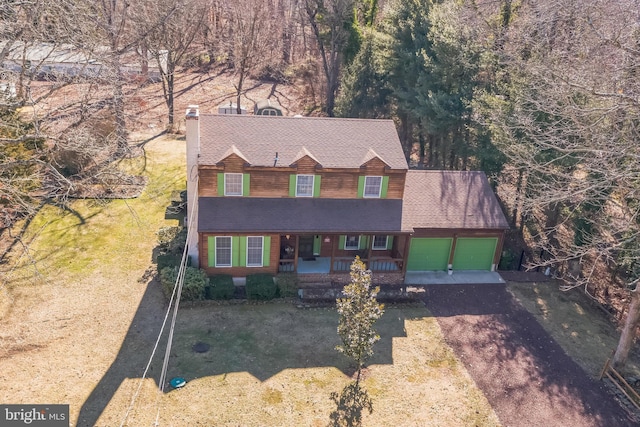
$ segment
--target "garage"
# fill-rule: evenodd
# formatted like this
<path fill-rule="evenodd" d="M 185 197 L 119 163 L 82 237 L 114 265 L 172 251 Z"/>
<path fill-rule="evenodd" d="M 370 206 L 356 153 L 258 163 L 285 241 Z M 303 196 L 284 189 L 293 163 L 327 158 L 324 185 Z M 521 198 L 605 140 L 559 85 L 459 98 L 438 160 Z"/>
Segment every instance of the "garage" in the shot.
<path fill-rule="evenodd" d="M 491 237 L 483 238 L 459 237 L 456 242 L 453 264 L 453 270 L 492 270 L 494 256 L 498 242 L 498 238 Z"/>
<path fill-rule="evenodd" d="M 407 263 L 407 271 L 442 271 L 447 270 L 448 263 L 452 245 L 453 238 L 412 238 L 411 241 Z"/>

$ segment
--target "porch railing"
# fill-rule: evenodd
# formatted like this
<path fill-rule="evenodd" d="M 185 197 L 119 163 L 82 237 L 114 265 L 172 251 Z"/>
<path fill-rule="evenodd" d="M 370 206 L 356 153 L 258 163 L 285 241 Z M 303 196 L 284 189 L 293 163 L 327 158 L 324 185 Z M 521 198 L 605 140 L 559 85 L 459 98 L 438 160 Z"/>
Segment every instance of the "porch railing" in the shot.
<path fill-rule="evenodd" d="M 282 273 L 289 272 L 294 272 L 295 270 L 295 260 L 291 259 L 281 259 L 279 262 L 278 272 Z"/>
<path fill-rule="evenodd" d="M 362 259 L 371 271 L 376 272 L 402 271 L 403 265 L 403 258 L 383 258 Z M 335 257 L 333 264 L 333 270 L 336 272 L 348 272 L 353 261 L 353 257 Z"/>

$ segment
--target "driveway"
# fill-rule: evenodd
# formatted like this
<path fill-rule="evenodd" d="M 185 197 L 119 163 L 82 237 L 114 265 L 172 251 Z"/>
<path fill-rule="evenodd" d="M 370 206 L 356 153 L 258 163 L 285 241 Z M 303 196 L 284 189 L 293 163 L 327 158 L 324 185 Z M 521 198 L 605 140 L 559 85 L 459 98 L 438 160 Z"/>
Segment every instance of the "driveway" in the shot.
<path fill-rule="evenodd" d="M 546 332 L 536 320 L 511 295 L 504 284 L 430 285 L 426 287 L 425 304 L 437 320 L 446 339 L 486 397 L 505 427 L 545 426 L 573 426 L 624 427 L 638 425 L 606 390 L 603 383 L 590 378 L 562 349 Z"/>

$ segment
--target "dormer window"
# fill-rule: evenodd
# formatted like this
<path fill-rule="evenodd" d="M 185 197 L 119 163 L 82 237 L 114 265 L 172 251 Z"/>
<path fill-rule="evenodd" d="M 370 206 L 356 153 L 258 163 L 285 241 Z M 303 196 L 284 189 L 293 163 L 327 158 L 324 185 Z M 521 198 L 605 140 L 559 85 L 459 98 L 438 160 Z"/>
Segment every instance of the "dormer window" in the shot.
<path fill-rule="evenodd" d="M 366 198 L 380 198 L 381 196 L 382 180 L 383 182 L 382 176 L 366 176 L 365 179 L 364 191 L 363 196 Z"/>
<path fill-rule="evenodd" d="M 243 196 L 243 173 L 224 173 L 224 196 Z"/>
<path fill-rule="evenodd" d="M 313 197 L 314 183 L 314 175 L 297 175 L 296 182 L 296 197 Z"/>

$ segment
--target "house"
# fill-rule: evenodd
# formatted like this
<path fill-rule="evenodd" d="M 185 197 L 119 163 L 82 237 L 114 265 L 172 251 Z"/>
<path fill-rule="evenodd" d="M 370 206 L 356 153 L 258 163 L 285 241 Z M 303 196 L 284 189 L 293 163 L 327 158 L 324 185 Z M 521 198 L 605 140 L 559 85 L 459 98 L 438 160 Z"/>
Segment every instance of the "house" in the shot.
<path fill-rule="evenodd" d="M 283 116 L 282 108 L 276 101 L 269 99 L 265 99 L 257 102 L 254 106 L 254 115 L 275 116 Z"/>
<path fill-rule="evenodd" d="M 187 187 L 188 216 L 198 232 L 189 234 L 188 251 L 193 265 L 198 265 L 210 274 L 223 273 L 239 276 L 255 273 L 295 272 L 307 280 L 329 280 L 341 283 L 348 281 L 349 267 L 355 255 L 359 255 L 374 273 L 378 283 L 400 284 L 407 271 L 495 270 L 508 224 L 484 174 L 480 172 L 420 171 L 409 170 L 394 124 L 391 120 L 380 120 L 200 114 L 197 106 L 189 106 L 186 116 L 188 182 Z"/>

